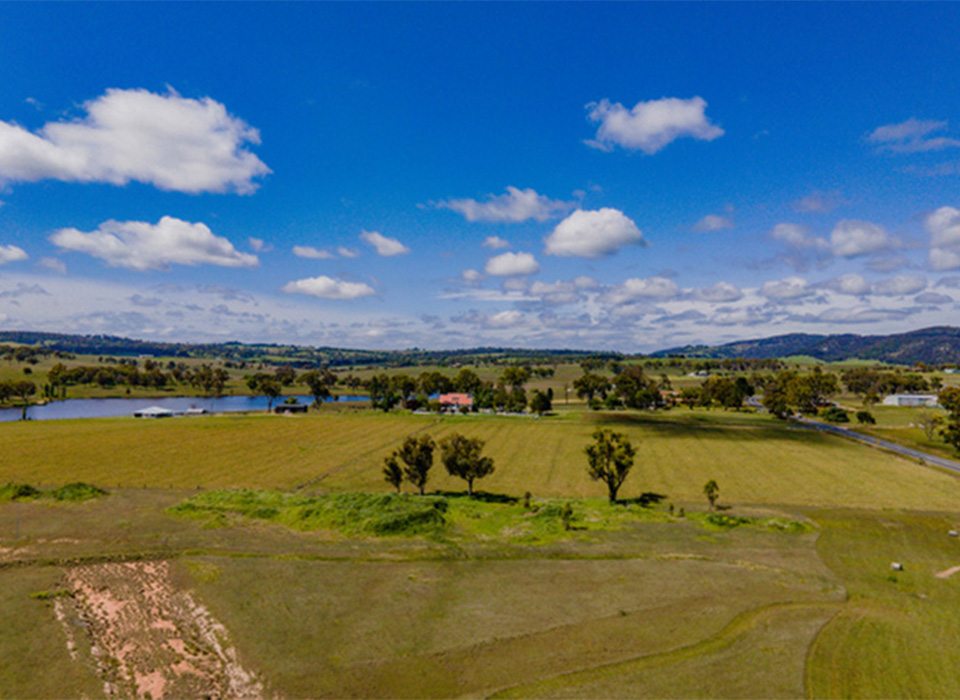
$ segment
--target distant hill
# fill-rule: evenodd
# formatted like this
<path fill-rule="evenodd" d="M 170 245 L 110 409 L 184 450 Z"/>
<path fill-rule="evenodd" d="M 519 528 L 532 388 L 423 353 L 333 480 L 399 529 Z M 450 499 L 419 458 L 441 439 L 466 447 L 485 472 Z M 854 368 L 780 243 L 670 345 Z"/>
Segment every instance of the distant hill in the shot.
<path fill-rule="evenodd" d="M 897 364 L 913 364 L 921 362 L 929 364 L 960 363 L 960 327 L 938 326 L 900 334 L 863 336 L 853 334 L 821 335 L 796 333 L 761 339 L 739 341 L 717 346 L 694 345 L 674 348 L 653 353 L 654 357 L 679 356 L 710 358 L 739 358 L 762 359 L 800 355 L 808 355 L 824 361 L 840 361 L 853 358 L 868 359 Z"/>
<path fill-rule="evenodd" d="M 127 357 L 147 356 L 177 358 L 225 359 L 239 362 L 266 361 L 275 365 L 286 365 L 297 368 L 366 366 L 385 367 L 406 367 L 426 364 L 449 365 L 479 363 L 528 362 L 532 364 L 546 364 L 563 361 L 577 362 L 588 357 L 598 357 L 606 359 L 622 359 L 619 353 L 603 353 L 569 350 L 551 350 L 486 347 L 459 350 L 437 351 L 418 349 L 388 351 L 273 344 L 248 344 L 232 342 L 206 344 L 146 341 L 106 335 L 80 335 L 27 331 L 0 331 L 0 342 L 44 347 L 51 350 L 79 354 Z"/>

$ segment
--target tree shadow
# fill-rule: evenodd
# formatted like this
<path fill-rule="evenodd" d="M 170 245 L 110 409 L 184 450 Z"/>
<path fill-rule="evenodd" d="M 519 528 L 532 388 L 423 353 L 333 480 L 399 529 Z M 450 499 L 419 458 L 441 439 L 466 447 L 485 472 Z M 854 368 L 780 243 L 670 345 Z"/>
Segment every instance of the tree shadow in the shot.
<path fill-rule="evenodd" d="M 474 491 L 472 499 L 478 501 L 486 503 L 506 504 L 509 505 L 517 503 L 520 499 L 504 494 L 491 493 L 477 490 L 479 491 Z M 434 495 L 450 498 L 469 498 L 468 491 L 434 491 Z"/>
<path fill-rule="evenodd" d="M 666 495 L 653 492 L 644 492 L 638 497 L 630 499 L 618 499 L 616 503 L 624 505 L 638 505 L 642 507 L 647 507 L 661 503 L 667 497 Z"/>

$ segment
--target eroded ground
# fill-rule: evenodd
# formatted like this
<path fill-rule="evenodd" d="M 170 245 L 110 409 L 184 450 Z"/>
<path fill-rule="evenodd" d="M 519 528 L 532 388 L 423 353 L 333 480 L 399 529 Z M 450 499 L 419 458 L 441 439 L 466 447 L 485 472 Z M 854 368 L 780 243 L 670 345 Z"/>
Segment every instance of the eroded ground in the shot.
<path fill-rule="evenodd" d="M 70 657 L 77 662 L 94 664 L 103 682 L 104 693 L 109 697 L 131 697 L 153 699 L 171 697 L 212 697 L 251 698 L 263 696 L 263 686 L 253 673 L 243 667 L 224 627 L 186 591 L 176 589 L 171 581 L 169 564 L 165 561 L 108 563 L 73 567 L 67 570 L 65 590 L 54 599 L 54 612 L 62 625 Z"/>

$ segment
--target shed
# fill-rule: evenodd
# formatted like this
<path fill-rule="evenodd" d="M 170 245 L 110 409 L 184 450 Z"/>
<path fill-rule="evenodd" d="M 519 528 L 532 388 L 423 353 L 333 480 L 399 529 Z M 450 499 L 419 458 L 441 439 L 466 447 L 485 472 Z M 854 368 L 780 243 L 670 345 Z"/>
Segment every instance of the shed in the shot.
<path fill-rule="evenodd" d="M 171 410 L 157 406 L 147 407 L 134 412 L 134 416 L 138 418 L 161 418 L 172 417 L 176 414 Z"/>
<path fill-rule="evenodd" d="M 309 406 L 306 404 L 301 404 L 283 404 L 277 405 L 274 409 L 275 414 L 284 414 L 307 413 Z"/>
<path fill-rule="evenodd" d="M 939 407 L 937 395 L 913 394 L 894 394 L 885 397 L 882 403 L 886 406 Z"/>

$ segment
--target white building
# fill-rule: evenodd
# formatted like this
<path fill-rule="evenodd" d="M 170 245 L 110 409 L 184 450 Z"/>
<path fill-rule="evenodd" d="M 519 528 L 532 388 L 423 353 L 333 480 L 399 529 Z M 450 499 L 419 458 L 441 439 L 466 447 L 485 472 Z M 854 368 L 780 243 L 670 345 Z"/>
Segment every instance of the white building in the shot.
<path fill-rule="evenodd" d="M 911 394 L 893 394 L 884 398 L 882 404 L 886 406 L 936 407 L 939 407 L 937 395 Z"/>

